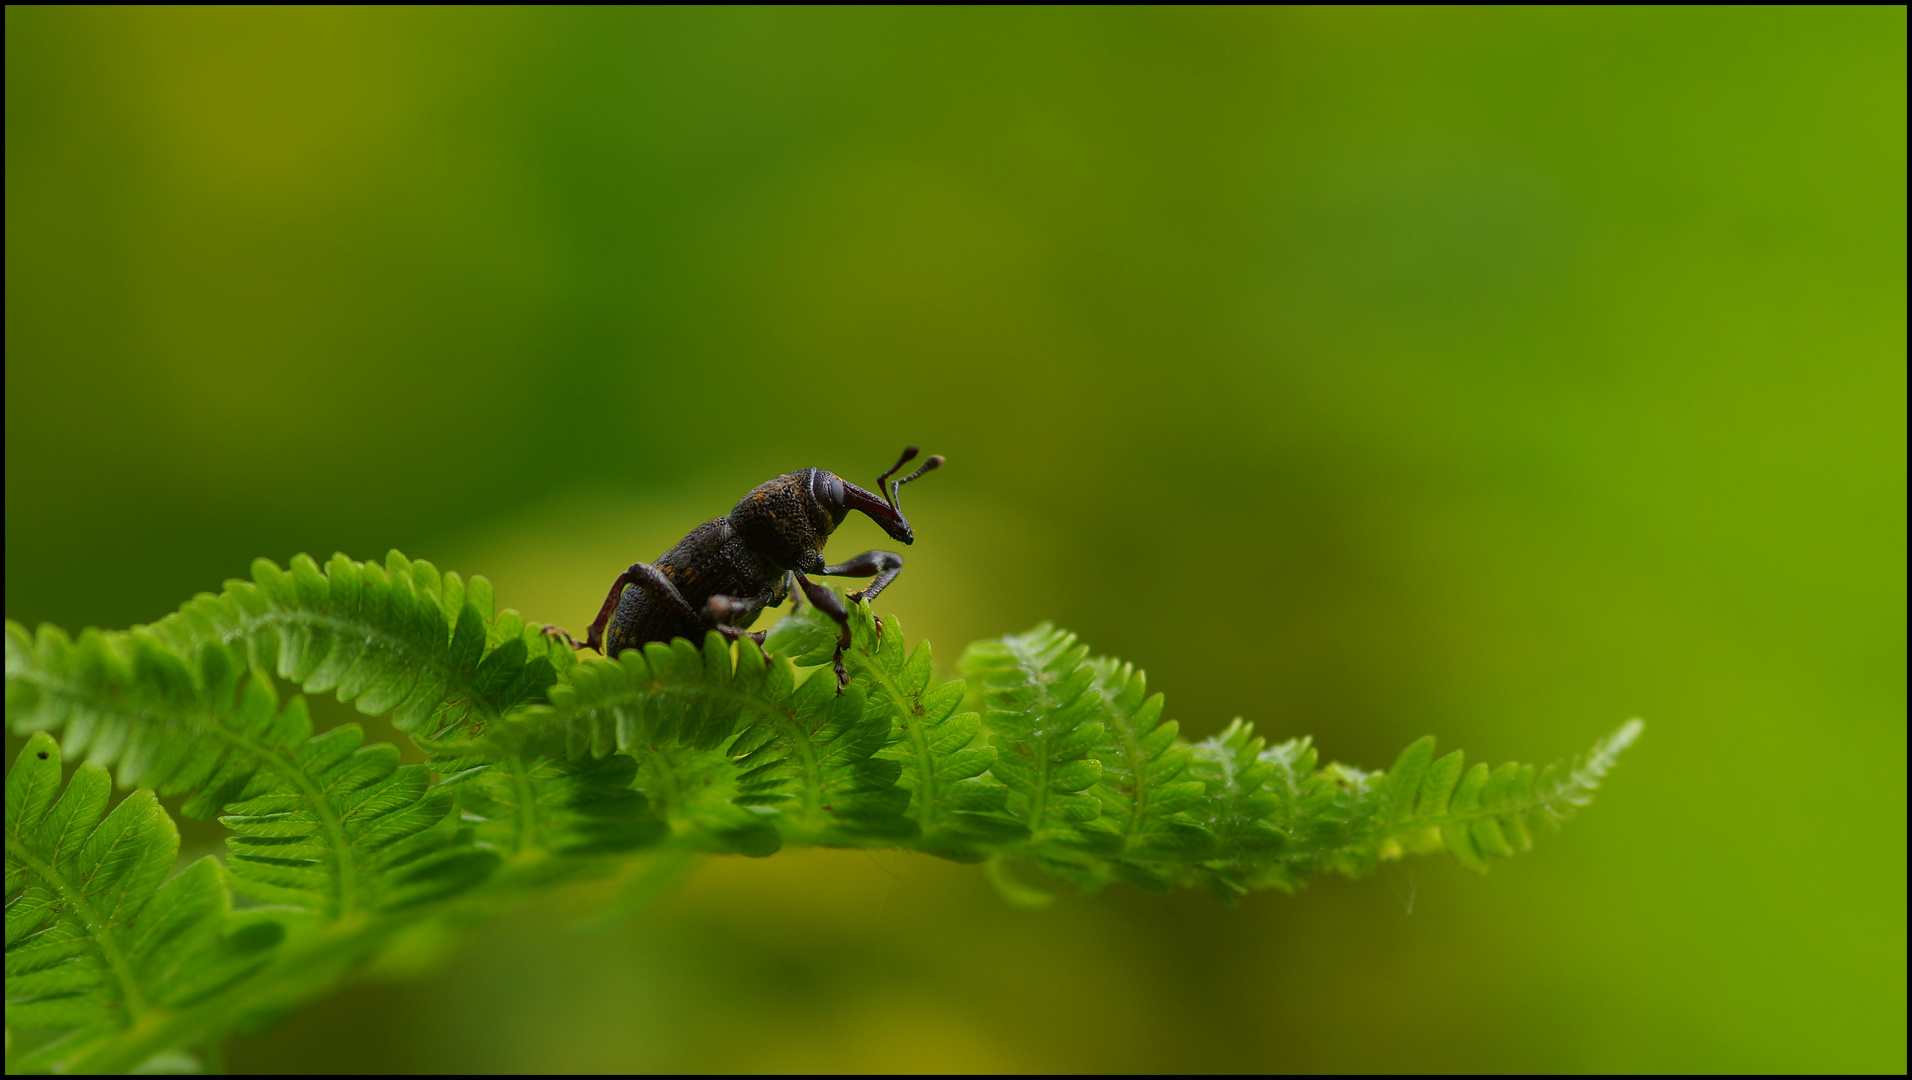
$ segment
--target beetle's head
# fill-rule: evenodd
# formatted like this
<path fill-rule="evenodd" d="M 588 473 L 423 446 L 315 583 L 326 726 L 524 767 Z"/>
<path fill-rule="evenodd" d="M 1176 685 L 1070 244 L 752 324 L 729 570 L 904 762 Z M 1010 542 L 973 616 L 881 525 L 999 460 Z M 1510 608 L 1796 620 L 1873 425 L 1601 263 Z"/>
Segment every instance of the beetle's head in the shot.
<path fill-rule="evenodd" d="M 932 455 L 918 469 L 899 480 L 890 479 L 918 455 L 918 447 L 910 446 L 905 449 L 891 469 L 881 475 L 877 483 L 880 495 L 861 488 L 826 471 L 810 469 L 810 490 L 817 506 L 829 516 L 830 524 L 824 535 L 839 525 L 851 509 L 862 512 L 878 523 L 891 538 L 906 545 L 914 543 L 913 529 L 900 508 L 900 487 L 939 467 L 945 459 L 940 455 Z"/>
<path fill-rule="evenodd" d="M 889 479 L 918 454 L 917 447 L 908 447 L 893 467 L 879 478 L 880 497 L 825 470 L 810 468 L 785 474 L 756 487 L 736 504 L 729 516 L 732 525 L 752 547 L 783 567 L 810 573 L 819 573 L 825 564 L 821 554 L 826 541 L 851 510 L 859 510 L 877 522 L 891 538 L 905 544 L 913 544 L 913 531 L 897 500 L 900 487 L 943 463 L 942 456 L 932 456 L 912 474 L 898 480 Z"/>

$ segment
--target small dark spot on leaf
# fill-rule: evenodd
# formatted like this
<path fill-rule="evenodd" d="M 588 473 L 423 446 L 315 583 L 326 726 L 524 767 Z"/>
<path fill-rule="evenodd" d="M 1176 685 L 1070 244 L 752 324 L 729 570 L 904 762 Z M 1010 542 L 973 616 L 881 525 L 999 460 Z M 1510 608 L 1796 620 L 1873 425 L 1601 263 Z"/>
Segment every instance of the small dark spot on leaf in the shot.
<path fill-rule="evenodd" d="M 48 752 L 43 751 L 37 753 L 38 759 L 45 760 L 49 758 Z"/>

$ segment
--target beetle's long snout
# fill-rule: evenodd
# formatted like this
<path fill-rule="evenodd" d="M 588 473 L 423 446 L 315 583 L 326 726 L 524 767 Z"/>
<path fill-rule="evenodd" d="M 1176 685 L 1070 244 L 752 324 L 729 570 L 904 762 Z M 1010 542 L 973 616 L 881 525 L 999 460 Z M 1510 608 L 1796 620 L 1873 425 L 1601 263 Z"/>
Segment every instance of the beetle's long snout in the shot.
<path fill-rule="evenodd" d="M 900 510 L 884 499 L 847 481 L 842 481 L 843 503 L 846 508 L 860 511 L 879 524 L 891 538 L 906 545 L 913 543 L 913 529 Z"/>
<path fill-rule="evenodd" d="M 913 543 L 913 529 L 900 508 L 899 494 L 900 487 L 939 467 L 946 460 L 940 455 L 932 455 L 918 469 L 899 480 L 889 479 L 918 455 L 919 447 L 906 447 L 892 468 L 879 476 L 878 485 L 881 496 L 844 481 L 845 504 L 848 508 L 860 510 L 877 522 L 891 538 L 907 545 Z"/>

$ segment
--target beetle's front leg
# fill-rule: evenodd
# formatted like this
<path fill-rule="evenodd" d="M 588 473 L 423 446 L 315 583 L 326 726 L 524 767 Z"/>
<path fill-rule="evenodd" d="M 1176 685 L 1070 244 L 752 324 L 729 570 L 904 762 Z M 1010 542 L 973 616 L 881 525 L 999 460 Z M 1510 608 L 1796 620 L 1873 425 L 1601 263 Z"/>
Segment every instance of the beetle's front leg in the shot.
<path fill-rule="evenodd" d="M 847 594 L 852 601 L 870 602 L 900 574 L 903 564 L 901 556 L 893 552 L 878 550 L 871 550 L 853 557 L 842 564 L 826 567 L 822 573 L 829 576 L 856 577 L 876 577 L 865 589 Z M 874 633 L 879 642 L 883 628 L 882 619 L 874 619 Z"/>
<path fill-rule="evenodd" d="M 811 581 L 799 571 L 794 575 L 804 594 L 814 606 L 839 624 L 840 636 L 832 663 L 838 682 L 839 693 L 849 681 L 842 657 L 851 642 L 851 635 L 848 612 L 839 596 L 827 587 Z"/>
<path fill-rule="evenodd" d="M 860 591 L 849 593 L 849 599 L 871 602 L 899 575 L 904 563 L 901 556 L 893 552 L 878 550 L 870 550 L 855 556 L 843 563 L 825 568 L 821 573 L 825 576 L 854 577 L 875 577 L 870 585 Z"/>

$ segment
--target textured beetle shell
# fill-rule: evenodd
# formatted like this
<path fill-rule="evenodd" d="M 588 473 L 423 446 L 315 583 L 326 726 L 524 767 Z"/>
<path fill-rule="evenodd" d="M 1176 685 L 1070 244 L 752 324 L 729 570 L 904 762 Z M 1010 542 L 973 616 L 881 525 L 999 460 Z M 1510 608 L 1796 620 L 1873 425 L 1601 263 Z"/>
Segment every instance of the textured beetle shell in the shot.
<path fill-rule="evenodd" d="M 672 583 L 694 612 L 701 612 L 707 599 L 718 594 L 770 604 L 782 601 L 787 571 L 820 572 L 826 564 L 820 552 L 836 524 L 810 494 L 809 470 L 801 470 L 769 480 L 745 495 L 727 516 L 704 522 L 652 564 Z M 605 654 L 611 656 L 649 641 L 668 641 L 677 636 L 700 642 L 706 629 L 664 604 L 654 602 L 641 587 L 627 586 L 623 592 L 605 634 Z M 755 621 L 754 614 L 743 626 Z"/>
<path fill-rule="evenodd" d="M 836 524 L 812 494 L 811 469 L 784 474 L 749 491 L 734 507 L 727 517 L 738 535 L 785 570 L 819 573 L 826 565 L 821 553 Z"/>

